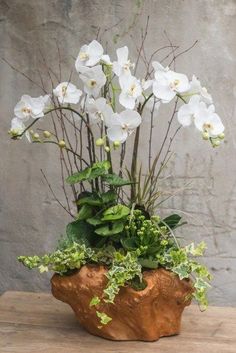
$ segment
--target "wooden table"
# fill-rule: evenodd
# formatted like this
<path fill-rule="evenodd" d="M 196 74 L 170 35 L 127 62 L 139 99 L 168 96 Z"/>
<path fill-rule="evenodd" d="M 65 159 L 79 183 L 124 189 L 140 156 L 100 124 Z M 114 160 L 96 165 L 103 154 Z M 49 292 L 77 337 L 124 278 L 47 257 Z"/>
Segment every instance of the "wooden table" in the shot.
<path fill-rule="evenodd" d="M 236 308 L 224 307 L 210 307 L 206 312 L 202 313 L 199 311 L 198 307 L 193 305 L 185 310 L 182 322 L 182 333 L 177 336 L 167 338 L 163 338 L 158 341 L 153 343 L 137 342 L 114 342 L 93 336 L 84 331 L 78 324 L 70 307 L 56 300 L 49 294 L 18 292 L 6 292 L 0 298 L 0 353 L 7 353 L 108 353 L 155 353 L 236 353 Z"/>

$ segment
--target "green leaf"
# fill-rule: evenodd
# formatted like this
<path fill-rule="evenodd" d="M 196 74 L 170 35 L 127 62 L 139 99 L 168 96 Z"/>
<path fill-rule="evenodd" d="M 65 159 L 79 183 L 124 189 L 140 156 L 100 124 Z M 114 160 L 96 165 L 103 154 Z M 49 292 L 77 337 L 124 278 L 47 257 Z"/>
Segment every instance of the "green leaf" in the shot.
<path fill-rule="evenodd" d="M 100 319 L 100 323 L 103 325 L 107 325 L 112 319 L 112 318 L 108 316 L 108 315 L 103 312 L 100 312 L 96 311 L 96 314 L 99 319 Z"/>
<path fill-rule="evenodd" d="M 93 214 L 93 208 L 90 206 L 86 204 L 84 204 L 79 211 L 77 215 L 77 220 L 86 220 L 86 219 L 91 217 Z"/>
<path fill-rule="evenodd" d="M 76 173 L 68 177 L 66 180 L 67 183 L 72 184 L 78 183 L 83 181 L 88 180 L 91 173 L 92 169 L 88 167 L 82 171 Z"/>
<path fill-rule="evenodd" d="M 86 223 L 87 222 L 92 225 L 95 226 L 105 223 L 101 220 L 101 216 L 100 216 L 94 215 L 96 216 L 86 219 Z"/>
<path fill-rule="evenodd" d="M 117 193 L 114 191 L 110 190 L 106 192 L 101 194 L 100 197 L 101 197 L 104 204 L 112 202 L 115 202 L 117 199 Z"/>
<path fill-rule="evenodd" d="M 84 221 L 77 220 L 67 225 L 66 230 L 67 237 L 70 243 L 76 242 L 77 243 L 82 243 L 88 246 L 89 246 L 91 242 L 93 239 L 93 227 Z"/>
<path fill-rule="evenodd" d="M 124 179 L 115 174 L 105 174 L 102 179 L 107 183 L 112 186 L 119 187 L 127 185 L 129 185 L 135 183 L 129 180 Z"/>
<path fill-rule="evenodd" d="M 102 176 L 106 174 L 110 167 L 110 162 L 108 161 L 101 161 L 103 162 L 99 162 L 95 163 L 90 167 L 85 168 L 85 169 L 70 176 L 66 179 L 67 183 L 72 184 L 78 183 L 84 181 L 90 181 L 97 178 L 97 177 Z"/>
<path fill-rule="evenodd" d="M 79 201 L 75 202 L 77 203 L 77 205 L 81 206 L 85 204 L 93 206 L 100 206 L 104 203 L 103 202 L 102 198 L 98 196 L 98 195 L 94 193 L 89 196 L 83 197 L 77 200 Z"/>
<path fill-rule="evenodd" d="M 125 249 L 131 251 L 131 250 L 135 250 L 137 248 L 136 239 L 135 237 L 131 237 L 129 238 L 125 238 L 121 239 L 121 243 L 124 248 Z"/>
<path fill-rule="evenodd" d="M 129 215 L 130 211 L 130 210 L 127 206 L 119 204 L 116 204 L 118 205 L 109 208 L 105 211 L 103 212 L 103 216 L 102 220 L 105 221 L 111 221 L 121 219 Z"/>
<path fill-rule="evenodd" d="M 95 231 L 96 234 L 103 236 L 111 236 L 119 233 L 123 231 L 124 227 L 124 223 L 122 222 L 113 222 L 115 223 L 108 224 L 98 228 Z"/>
<path fill-rule="evenodd" d="M 92 298 L 89 305 L 90 307 L 98 305 L 100 302 L 101 301 L 99 297 L 96 296 Z"/>
<path fill-rule="evenodd" d="M 154 260 L 148 259 L 143 259 L 139 258 L 139 262 L 142 267 L 152 269 L 157 269 L 159 264 L 159 262 Z"/>
<path fill-rule="evenodd" d="M 162 220 L 159 224 L 159 226 L 166 226 L 166 224 L 169 228 L 173 229 L 176 228 L 176 227 L 179 223 L 181 219 L 181 218 L 182 217 L 177 214 L 173 214 L 169 216 Z"/>

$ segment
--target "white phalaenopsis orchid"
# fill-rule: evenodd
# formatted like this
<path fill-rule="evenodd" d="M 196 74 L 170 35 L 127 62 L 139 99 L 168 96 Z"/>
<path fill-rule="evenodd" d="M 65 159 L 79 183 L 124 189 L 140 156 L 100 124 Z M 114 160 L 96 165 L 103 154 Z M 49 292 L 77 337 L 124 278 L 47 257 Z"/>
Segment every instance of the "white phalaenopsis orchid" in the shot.
<path fill-rule="evenodd" d="M 116 54 L 117 52 L 117 61 L 113 62 L 113 72 L 119 77 L 123 75 L 130 75 L 130 68 L 134 68 L 134 64 L 130 62 L 130 61 L 128 58 L 129 51 L 127 46 L 124 46 L 124 47 L 117 49 Z"/>
<path fill-rule="evenodd" d="M 106 77 L 102 69 L 102 68 L 103 67 L 100 65 L 90 68 L 86 67 L 82 68 L 81 73 L 79 76 L 82 81 L 83 81 L 84 85 L 84 91 L 89 95 L 94 97 L 95 98 L 99 95 L 101 88 L 105 85 L 106 81 Z"/>
<path fill-rule="evenodd" d="M 121 105 L 128 109 L 134 109 L 137 98 L 141 96 L 142 92 L 142 89 L 140 81 L 135 77 L 131 75 L 127 75 L 125 76 L 121 76 L 119 79 L 120 86 L 121 88 L 121 92 L 119 96 L 119 101 Z"/>
<path fill-rule="evenodd" d="M 80 50 L 77 58 L 75 63 L 75 67 L 78 72 L 81 72 L 81 68 L 86 67 L 91 67 L 99 63 L 103 56 L 103 52 L 104 52 L 103 48 L 99 42 L 95 40 L 93 40 L 90 44 L 86 45 L 83 45 Z"/>
<path fill-rule="evenodd" d="M 12 119 L 11 122 L 10 134 L 14 137 L 15 136 L 21 135 L 24 131 L 26 127 L 25 126 L 22 120 L 16 117 Z M 30 135 L 28 131 L 27 132 L 26 130 L 25 135 L 29 142 L 31 142 Z"/>
<path fill-rule="evenodd" d="M 177 94 L 183 93 L 189 90 L 190 86 L 189 81 L 186 75 L 172 71 L 168 67 L 164 68 L 160 63 L 154 61 L 153 65 L 155 72 L 155 79 L 153 83 L 153 92 L 156 97 L 160 99 L 163 103 L 167 103 L 171 101 Z"/>
<path fill-rule="evenodd" d="M 43 96 L 38 97 L 34 98 L 28 95 L 23 95 L 20 100 L 16 105 L 14 109 L 15 116 L 23 121 L 27 121 L 31 116 L 34 119 L 43 117 L 44 116 L 44 112 L 46 101 L 48 100 L 48 96 L 43 97 Z"/>
<path fill-rule="evenodd" d="M 194 120 L 194 123 L 198 130 L 202 132 L 203 133 L 207 133 L 211 138 L 215 138 L 221 135 L 224 131 L 224 126 L 219 116 L 215 113 L 215 109 L 214 105 L 210 105 L 209 107 L 204 103 L 202 102 Z"/>
<path fill-rule="evenodd" d="M 204 102 L 208 104 L 212 104 L 213 100 L 212 101 L 212 97 L 208 92 L 206 88 L 201 86 L 201 83 L 195 75 L 192 76 L 192 80 L 190 83 L 190 88 L 187 93 L 187 95 L 194 94 L 199 94 Z"/>
<path fill-rule="evenodd" d="M 118 113 L 114 113 L 110 116 L 109 116 L 105 119 L 105 123 L 108 128 L 107 131 L 107 135 L 110 141 L 114 142 L 118 142 L 122 143 L 126 141 L 127 137 L 141 124 L 141 117 L 139 113 L 135 111 L 127 109 L 128 110 L 122 111 L 119 115 Z"/>
<path fill-rule="evenodd" d="M 109 118 L 113 113 L 113 111 L 110 105 L 108 105 L 106 99 L 102 97 L 99 98 L 95 100 L 93 99 L 89 99 L 86 105 L 86 109 L 89 115 L 90 121 L 91 123 L 102 122 Z"/>
<path fill-rule="evenodd" d="M 69 82 L 61 82 L 53 91 L 54 95 L 57 97 L 60 104 L 77 104 L 79 101 L 82 94 L 82 91 L 78 89 L 77 88 L 75 85 Z"/>
<path fill-rule="evenodd" d="M 195 95 L 191 97 L 188 103 L 181 106 L 178 111 L 178 115 L 177 115 L 179 123 L 183 126 L 190 126 L 191 124 L 194 120 L 201 106 L 201 101 L 200 103 L 201 98 L 199 95 Z"/>

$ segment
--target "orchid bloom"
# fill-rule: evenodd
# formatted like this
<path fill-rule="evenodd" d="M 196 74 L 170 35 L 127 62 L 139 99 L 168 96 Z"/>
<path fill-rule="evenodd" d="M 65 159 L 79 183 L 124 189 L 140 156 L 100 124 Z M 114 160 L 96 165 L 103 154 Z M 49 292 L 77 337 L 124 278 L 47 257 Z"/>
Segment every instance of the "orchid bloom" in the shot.
<path fill-rule="evenodd" d="M 107 135 L 110 141 L 114 142 L 118 142 L 122 143 L 126 141 L 127 137 L 141 124 L 141 117 L 139 113 L 135 111 L 127 109 L 128 110 L 123 111 L 119 114 L 114 112 L 111 116 L 107 116 L 105 120 L 105 123 L 108 128 L 107 131 Z"/>
<path fill-rule="evenodd" d="M 78 89 L 77 88 L 75 85 L 69 82 L 61 82 L 53 91 L 54 95 L 57 97 L 60 104 L 77 104 L 79 101 L 82 94 L 82 91 Z"/>
<path fill-rule="evenodd" d="M 186 75 L 172 71 L 168 67 L 164 68 L 161 64 L 157 62 L 153 62 L 153 66 L 155 71 L 155 79 L 153 83 L 153 93 L 157 98 L 161 99 L 162 103 L 168 103 L 178 94 L 188 91 L 189 87 L 189 81 Z"/>
<path fill-rule="evenodd" d="M 15 116 L 23 121 L 27 121 L 31 116 L 34 119 L 43 117 L 44 116 L 44 112 L 46 100 L 45 97 L 48 99 L 48 95 L 44 97 L 42 96 L 35 98 L 30 97 L 32 96 L 27 95 L 23 95 L 20 100 L 16 105 L 14 109 Z"/>
<path fill-rule="evenodd" d="M 201 97 L 199 95 L 196 95 L 192 96 L 187 104 L 184 104 L 179 108 L 177 116 L 179 122 L 182 126 L 187 127 L 185 126 L 190 126 L 191 124 L 194 120 L 199 110 L 201 105 L 200 101 Z"/>
<path fill-rule="evenodd" d="M 224 132 L 224 126 L 219 116 L 215 113 L 215 109 L 214 105 L 210 105 L 208 108 L 205 103 L 201 103 L 200 107 L 198 111 L 194 120 L 194 123 L 197 129 L 203 133 L 207 133 L 211 138 L 215 138 L 217 137 Z"/>
<path fill-rule="evenodd" d="M 198 94 L 202 97 L 202 101 L 203 101 L 208 104 L 212 104 L 213 100 L 212 101 L 212 97 L 208 92 L 206 88 L 201 86 L 201 82 L 199 81 L 195 75 L 192 76 L 192 80 L 190 83 L 190 88 L 187 93 L 187 95 L 190 94 Z"/>
<path fill-rule="evenodd" d="M 93 40 L 90 44 L 87 45 L 83 45 L 80 50 L 77 58 L 75 63 L 75 67 L 77 71 L 77 72 L 81 72 L 81 68 L 86 67 L 91 67 L 97 64 L 102 59 L 103 53 L 103 48 L 99 42 L 95 40 Z"/>
<path fill-rule="evenodd" d="M 87 94 L 96 98 L 99 94 L 102 87 L 105 85 L 106 81 L 106 77 L 102 69 L 102 68 L 101 64 L 92 68 L 89 68 L 85 67 L 81 70 L 81 74 L 79 76 L 82 81 L 83 81 L 84 85 L 84 90 Z"/>
<path fill-rule="evenodd" d="M 108 105 L 105 98 L 101 97 L 95 100 L 93 99 L 89 99 L 86 105 L 86 109 L 89 115 L 90 121 L 90 122 L 94 123 L 99 122 L 106 120 L 106 118 L 112 115 L 113 113 L 113 111 L 110 105 Z"/>
<path fill-rule="evenodd" d="M 26 127 L 25 126 L 22 120 L 16 117 L 11 120 L 11 127 L 9 132 L 11 136 L 15 137 L 22 134 Z M 25 135 L 30 143 L 31 141 L 30 136 L 28 130 L 27 132 L 26 130 Z"/>
<path fill-rule="evenodd" d="M 128 47 L 126 46 L 123 47 L 116 50 L 117 56 L 118 61 L 113 62 L 113 72 L 119 77 L 123 75 L 130 75 L 130 68 L 134 68 L 134 64 L 130 62 L 130 61 L 128 58 Z"/>
<path fill-rule="evenodd" d="M 121 105 L 128 109 L 134 109 L 137 98 L 141 96 L 142 92 L 142 88 L 139 80 L 135 77 L 131 75 L 126 75 L 128 76 L 121 76 L 119 80 L 121 88 L 121 92 L 119 96 L 119 101 Z"/>

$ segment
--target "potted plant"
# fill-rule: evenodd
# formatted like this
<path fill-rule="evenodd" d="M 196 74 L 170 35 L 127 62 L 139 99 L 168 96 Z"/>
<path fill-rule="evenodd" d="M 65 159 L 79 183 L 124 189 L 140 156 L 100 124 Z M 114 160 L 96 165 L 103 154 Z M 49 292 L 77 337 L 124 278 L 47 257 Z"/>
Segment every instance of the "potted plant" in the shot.
<path fill-rule="evenodd" d="M 171 214 L 166 217 L 160 217 L 160 206 L 163 195 L 159 187 L 159 181 L 170 157 L 173 140 L 181 127 L 195 127 L 201 137 L 216 148 L 224 138 L 224 126 L 215 111 L 211 96 L 194 75 L 190 81 L 186 75 L 178 73 L 156 61 L 143 58 L 147 71 L 143 81 L 134 77 L 137 67 L 130 60 L 127 46 L 117 49 L 117 59 L 112 62 L 98 41 L 94 40 L 90 44 L 82 46 L 75 63 L 80 90 L 70 81 L 57 83 L 52 93 L 48 95 L 42 84 L 44 95 L 36 98 L 24 94 L 15 107 L 10 133 L 13 140 L 20 140 L 25 136 L 34 144 L 42 145 L 49 144 L 56 146 L 59 152 L 62 174 L 68 173 L 63 188 L 67 202 L 67 207 L 58 199 L 60 204 L 73 219 L 67 226 L 65 236 L 59 240 L 57 250 L 42 256 L 20 256 L 18 260 L 30 269 L 38 268 L 40 272 L 53 271 L 52 292 L 55 297 L 70 304 L 83 327 L 93 334 L 115 340 L 138 340 L 153 341 L 161 337 L 179 333 L 181 316 L 184 308 L 195 298 L 203 309 L 208 305 L 206 295 L 211 277 L 206 267 L 198 262 L 197 258 L 203 255 L 206 243 L 182 245 L 174 231 L 184 223 L 178 214 Z M 163 133 L 163 139 L 154 158 L 153 142 L 157 115 L 168 103 L 173 106 L 173 112 Z M 140 140 L 143 135 L 142 128 L 148 132 L 148 141 L 141 153 L 146 159 L 145 167 L 139 162 Z M 72 208 L 66 187 L 70 187 L 73 203 Z M 43 173 L 49 188 L 53 192 L 51 185 Z M 143 53 L 140 48 L 138 62 Z M 49 123 L 50 128 L 40 127 Z M 175 56 L 171 61 L 170 66 L 175 62 Z M 178 126 L 173 132 L 172 125 Z M 39 124 L 38 130 L 32 130 Z"/>

